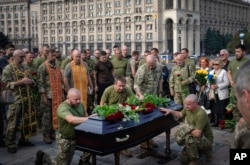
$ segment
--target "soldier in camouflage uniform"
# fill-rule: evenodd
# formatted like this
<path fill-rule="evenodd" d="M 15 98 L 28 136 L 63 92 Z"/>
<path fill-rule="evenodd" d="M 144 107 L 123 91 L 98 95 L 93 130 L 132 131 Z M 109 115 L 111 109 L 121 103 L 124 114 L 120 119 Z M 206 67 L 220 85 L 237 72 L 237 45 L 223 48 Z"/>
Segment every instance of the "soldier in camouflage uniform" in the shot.
<path fill-rule="evenodd" d="M 37 165 L 41 165 L 45 163 L 49 165 L 70 165 L 74 155 L 76 142 L 75 141 L 76 136 L 75 134 L 74 127 L 84 122 L 88 119 L 87 117 L 83 117 L 85 112 L 83 106 L 80 101 L 80 93 L 77 89 L 73 88 L 72 88 L 68 91 L 67 98 L 64 102 L 60 104 L 57 110 L 57 117 L 59 121 L 59 130 L 56 137 L 57 147 L 58 145 L 58 151 L 57 155 L 55 159 L 53 159 L 46 153 L 40 150 L 37 152 L 36 157 L 35 164 Z"/>
<path fill-rule="evenodd" d="M 16 131 L 18 130 L 22 133 L 19 142 L 19 146 L 31 146 L 35 145 L 28 141 L 29 137 L 36 134 L 36 119 L 35 112 L 36 112 L 30 88 L 35 82 L 31 78 L 29 71 L 23 66 L 23 60 L 25 56 L 24 52 L 21 50 L 15 50 L 13 54 L 13 63 L 9 64 L 4 68 L 2 76 L 2 80 L 6 86 L 6 88 L 11 90 L 13 94 L 15 101 L 14 103 L 9 105 L 7 117 L 8 123 L 7 128 L 6 141 L 7 145 L 7 149 L 9 153 L 17 153 L 16 136 Z"/>
<path fill-rule="evenodd" d="M 136 73 L 134 80 L 134 89 L 136 93 L 136 94 L 139 98 L 139 99 L 143 100 L 144 97 L 143 94 L 152 94 L 157 95 L 162 93 L 162 65 L 160 64 L 156 61 L 156 57 L 152 55 L 148 55 L 146 58 L 146 64 L 144 64 L 141 66 L 139 68 Z M 157 147 L 158 145 L 151 139 L 150 141 L 149 139 L 149 144 L 153 147 Z M 145 143 L 140 147 L 145 148 Z"/>
<path fill-rule="evenodd" d="M 43 110 L 42 125 L 42 129 L 44 138 L 43 139 L 44 143 L 49 144 L 53 143 L 52 142 L 55 138 L 55 129 L 57 129 L 57 125 L 58 125 L 55 112 L 56 110 L 56 106 L 60 104 L 62 102 L 63 96 L 63 92 L 64 88 L 63 85 L 63 81 L 60 69 L 57 67 L 55 62 L 56 58 L 56 54 L 54 49 L 49 49 L 48 52 L 47 59 L 44 63 L 39 66 L 38 71 L 38 88 L 41 98 L 41 109 Z"/>
<path fill-rule="evenodd" d="M 187 65 L 191 67 L 191 70 L 195 72 L 196 68 L 194 60 L 190 59 L 189 56 L 189 50 L 186 48 L 182 48 L 181 51 L 182 56 L 183 54 L 184 60 L 186 64 Z"/>
<path fill-rule="evenodd" d="M 94 72 L 95 62 L 91 57 L 90 58 L 91 54 L 89 49 L 84 50 L 86 51 L 82 51 L 82 60 L 87 63 L 90 75 L 91 80 L 93 84 L 93 89 L 95 89 L 95 88 L 94 84 L 95 86 Z M 87 111 L 89 115 L 92 114 L 92 111 L 94 107 L 95 101 L 95 92 L 92 92 L 92 94 L 89 93 L 88 96 L 88 104 L 87 104 L 88 106 Z"/>
<path fill-rule="evenodd" d="M 235 128 L 235 139 L 234 143 L 233 148 L 244 149 L 249 149 L 250 147 L 250 103 L 249 105 L 250 99 L 250 61 L 249 61 L 245 64 L 244 64 L 238 72 L 236 77 L 235 78 L 236 81 L 234 85 L 235 89 L 235 95 L 237 99 L 237 107 L 242 117 L 239 121 Z"/>
<path fill-rule="evenodd" d="M 184 145 L 184 147 L 181 154 L 181 162 L 185 164 L 194 165 L 200 165 L 199 158 L 199 153 L 203 153 L 206 157 L 206 161 L 211 163 L 212 159 L 212 153 L 213 135 L 212 131 L 208 117 L 206 113 L 203 109 L 199 107 L 198 102 L 197 96 L 193 94 L 186 96 L 184 103 L 185 107 L 182 111 L 177 111 L 164 108 L 159 108 L 160 110 L 161 111 L 165 113 L 165 115 L 171 114 L 175 119 L 176 120 L 183 118 L 184 118 L 185 124 L 180 126 L 178 131 L 176 133 L 177 139 L 179 144 Z"/>
<path fill-rule="evenodd" d="M 136 94 L 140 97 L 138 98 L 143 99 L 143 94 L 153 94 L 157 95 L 162 92 L 162 68 L 161 64 L 157 63 L 156 60 L 155 56 L 151 55 L 150 55 L 146 57 L 146 63 L 139 67 L 135 76 L 134 83 L 134 87 Z"/>
<path fill-rule="evenodd" d="M 177 65 L 175 65 L 172 69 L 170 76 L 169 84 L 170 88 L 170 93 L 174 98 L 175 103 L 180 104 L 182 105 L 185 97 L 188 95 L 189 95 L 189 87 L 188 85 L 194 81 L 194 76 L 195 78 L 194 72 L 191 67 L 185 64 L 183 56 L 180 53 L 176 58 Z M 188 68 L 190 72 L 188 73 Z M 189 74 L 190 73 L 190 76 L 188 76 Z"/>
<path fill-rule="evenodd" d="M 65 58 L 61 56 L 61 53 L 59 49 L 55 49 L 56 55 L 56 63 L 57 67 L 59 67 L 60 69 L 61 65 L 62 62 Z"/>
<path fill-rule="evenodd" d="M 127 84 L 133 92 L 134 80 L 134 79 L 137 69 L 138 69 L 139 57 L 139 52 L 137 51 L 133 51 L 132 54 L 132 58 L 129 59 L 127 65 L 126 72 L 126 76 Z"/>

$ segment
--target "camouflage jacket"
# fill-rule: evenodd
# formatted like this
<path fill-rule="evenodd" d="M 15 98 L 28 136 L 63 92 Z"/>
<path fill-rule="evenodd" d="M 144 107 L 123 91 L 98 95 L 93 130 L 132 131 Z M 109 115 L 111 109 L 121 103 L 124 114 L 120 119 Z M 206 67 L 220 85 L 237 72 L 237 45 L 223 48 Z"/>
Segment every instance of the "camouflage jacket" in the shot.
<path fill-rule="evenodd" d="M 12 93 L 14 97 L 15 101 L 15 103 L 22 103 L 22 98 L 23 97 L 27 96 L 27 94 L 26 92 L 22 92 L 22 96 L 21 95 L 21 90 L 22 89 L 28 87 L 26 85 L 16 86 L 15 87 L 15 82 L 24 78 L 25 77 L 30 78 L 31 80 L 31 76 L 29 70 L 22 64 L 18 66 L 16 66 L 13 64 L 8 64 L 4 69 L 2 75 L 2 80 L 5 85 L 6 88 L 12 90 Z M 20 89 L 19 87 L 21 87 L 22 88 Z M 32 86 L 31 84 L 30 86 Z"/>
<path fill-rule="evenodd" d="M 189 66 L 189 69 L 188 67 L 188 65 L 184 64 L 183 66 L 179 66 L 175 65 L 172 69 L 170 76 L 169 84 L 171 93 L 172 92 L 183 92 L 183 88 L 184 88 L 188 89 L 188 85 L 194 81 L 195 75 L 193 69 L 192 71 L 192 67 Z M 184 81 L 184 85 L 181 84 L 182 81 Z M 188 72 L 188 68 L 189 70 L 189 74 Z"/>
<path fill-rule="evenodd" d="M 157 95 L 158 90 L 159 86 L 159 85 L 162 81 L 162 68 L 161 64 L 157 63 L 155 69 L 151 70 L 147 67 L 147 64 L 143 64 L 143 65 L 139 67 L 136 73 L 134 80 L 134 88 L 136 89 L 140 89 L 140 91 L 143 95 L 145 93 L 149 94 L 153 94 Z"/>
<path fill-rule="evenodd" d="M 46 67 L 45 63 L 44 63 L 40 65 L 38 69 L 38 89 L 39 93 L 45 93 L 46 97 L 51 99 L 52 98 L 51 91 L 50 83 L 50 79 L 49 75 L 48 70 Z M 56 68 L 56 64 L 50 64 L 50 67 L 54 68 L 52 69 L 56 69 L 60 70 L 57 66 Z M 64 89 L 62 77 L 61 79 L 62 85 L 62 89 Z"/>

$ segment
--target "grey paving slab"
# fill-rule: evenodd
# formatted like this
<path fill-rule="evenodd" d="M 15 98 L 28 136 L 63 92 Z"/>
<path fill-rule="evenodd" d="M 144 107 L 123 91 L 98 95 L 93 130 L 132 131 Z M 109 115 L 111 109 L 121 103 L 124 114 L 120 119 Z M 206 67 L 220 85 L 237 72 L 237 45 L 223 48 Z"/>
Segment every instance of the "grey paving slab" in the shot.
<path fill-rule="evenodd" d="M 43 143 L 41 134 L 31 138 L 30 141 L 34 143 L 36 147 L 31 147 L 19 148 L 16 154 L 8 154 L 6 148 L 0 148 L 0 162 L 4 165 L 34 165 L 35 155 L 37 150 L 42 150 L 48 153 L 52 156 L 56 155 L 57 150 L 55 142 L 49 145 Z M 229 165 L 229 149 L 233 139 L 233 133 L 223 130 L 217 129 L 213 129 L 214 136 L 213 153 L 213 161 L 210 163 L 206 163 L 202 158 L 202 164 L 217 165 Z M 137 156 L 144 151 L 138 146 L 129 149 L 134 156 L 132 158 L 128 158 L 121 155 L 120 158 L 120 165 L 157 165 L 158 158 L 152 157 L 150 156 L 143 159 L 139 159 L 135 156 Z M 97 165 L 110 165 L 114 164 L 114 158 L 113 154 L 103 156 L 97 156 Z M 164 153 L 165 141 L 165 134 L 163 133 L 153 139 L 160 145 L 157 149 L 160 153 Z M 174 135 L 176 128 L 171 129 L 171 149 L 175 151 L 179 154 L 183 147 L 178 146 L 174 139 Z M 82 152 L 76 151 L 71 165 L 77 165 Z M 180 164 L 179 157 L 178 157 L 164 164 L 171 165 L 176 165 Z"/>

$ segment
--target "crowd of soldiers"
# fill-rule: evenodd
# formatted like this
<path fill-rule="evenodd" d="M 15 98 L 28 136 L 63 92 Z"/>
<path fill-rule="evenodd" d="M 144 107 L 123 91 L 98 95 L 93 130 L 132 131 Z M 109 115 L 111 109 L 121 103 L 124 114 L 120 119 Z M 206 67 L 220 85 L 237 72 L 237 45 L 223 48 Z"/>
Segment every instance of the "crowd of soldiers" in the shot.
<path fill-rule="evenodd" d="M 12 104 L 8 105 L 1 104 L 0 129 L 0 146 L 6 146 L 9 153 L 16 153 L 19 146 L 33 146 L 34 144 L 29 141 L 29 137 L 35 135 L 37 131 L 41 131 L 43 135 L 43 142 L 50 145 L 55 139 L 55 133 L 58 128 L 58 122 L 56 114 L 56 109 L 66 98 L 68 92 L 71 88 L 75 88 L 80 91 L 81 99 L 85 112 L 85 117 L 91 114 L 95 106 L 103 103 L 101 99 L 105 89 L 114 84 L 116 77 L 125 77 L 127 86 L 139 99 L 143 99 L 144 94 L 153 94 L 164 97 L 172 97 L 176 103 L 183 105 L 186 97 L 191 94 L 190 85 L 195 82 L 195 73 L 196 67 L 194 61 L 189 58 L 189 53 L 187 48 L 183 48 L 180 52 L 174 54 L 174 60 L 175 64 L 170 73 L 165 63 L 162 63 L 158 48 L 153 48 L 149 51 L 144 51 L 141 57 L 138 51 L 133 51 L 130 56 L 127 46 L 113 46 L 113 55 L 109 49 L 103 50 L 96 49 L 91 56 L 91 49 L 81 50 L 75 48 L 71 50 L 68 56 L 62 57 L 59 48 L 50 48 L 47 44 L 40 49 L 37 57 L 27 49 L 15 49 L 14 44 L 8 44 L 0 60 L 1 78 L 2 81 L 1 86 L 2 90 L 10 88 L 16 101 Z M 228 78 L 232 87 L 234 85 L 235 79 L 238 69 L 247 61 L 244 56 L 246 51 L 243 47 L 239 47 L 242 58 L 237 58 L 229 64 Z M 7 112 L 7 127 L 5 141 L 4 136 L 3 118 L 5 117 L 5 112 Z M 17 130 L 21 132 L 17 145 L 16 143 L 16 134 Z M 228 59 L 221 59 L 224 65 L 228 65 Z M 157 145 L 152 141 L 150 142 L 153 147 Z M 230 103 L 235 109 L 235 102 Z M 224 52 L 223 58 L 229 55 Z M 190 99 L 195 103 L 195 99 Z"/>

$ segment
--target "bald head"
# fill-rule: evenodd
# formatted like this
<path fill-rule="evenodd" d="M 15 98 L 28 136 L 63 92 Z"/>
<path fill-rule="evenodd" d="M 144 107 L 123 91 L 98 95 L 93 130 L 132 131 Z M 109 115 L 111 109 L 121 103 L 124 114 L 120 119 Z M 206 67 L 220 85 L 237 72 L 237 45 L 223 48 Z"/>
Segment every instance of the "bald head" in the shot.
<path fill-rule="evenodd" d="M 195 94 L 191 94 L 189 95 L 184 99 L 187 101 L 189 101 L 193 103 L 198 103 L 198 99 L 196 95 Z"/>
<path fill-rule="evenodd" d="M 69 89 L 67 96 L 67 98 L 69 98 L 76 95 L 80 95 L 80 91 L 79 90 L 75 88 L 70 88 L 72 89 Z"/>
<path fill-rule="evenodd" d="M 23 50 L 18 49 L 13 52 L 13 57 L 18 56 L 25 53 L 24 52 Z"/>
<path fill-rule="evenodd" d="M 153 55 L 150 55 L 146 56 L 146 63 L 149 69 L 152 70 L 156 67 L 156 57 Z"/>
<path fill-rule="evenodd" d="M 175 59 L 176 63 L 178 66 L 182 66 L 183 65 L 185 60 L 183 55 L 182 54 L 178 54 Z"/>

